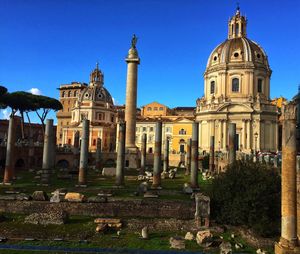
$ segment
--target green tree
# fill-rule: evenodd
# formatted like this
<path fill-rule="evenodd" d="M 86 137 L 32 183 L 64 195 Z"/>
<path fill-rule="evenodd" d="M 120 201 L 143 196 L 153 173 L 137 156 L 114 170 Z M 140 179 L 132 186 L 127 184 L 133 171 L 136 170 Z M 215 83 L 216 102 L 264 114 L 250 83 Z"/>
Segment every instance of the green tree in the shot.
<path fill-rule="evenodd" d="M 212 216 L 218 223 L 234 225 L 246 225 L 262 236 L 272 236 L 278 234 L 280 229 L 280 208 L 281 201 L 280 197 L 281 181 L 279 174 L 273 169 L 264 164 L 247 161 L 237 161 L 229 166 L 226 172 L 222 173 L 213 180 L 210 191 L 212 212 Z"/>
<path fill-rule="evenodd" d="M 24 113 L 27 112 L 34 111 L 36 108 L 36 104 L 34 103 L 35 99 L 35 95 L 34 95 L 30 93 L 21 91 L 16 91 L 18 92 L 8 93 L 6 94 L 4 100 L 4 104 L 12 109 L 12 115 L 15 115 L 16 112 L 19 111 L 21 116 L 21 129 L 22 137 L 24 140 Z"/>
<path fill-rule="evenodd" d="M 7 107 L 6 106 L 4 100 L 4 98 L 7 93 L 7 88 L 6 88 L 2 86 L 0 86 L 0 109 L 3 108 Z"/>
<path fill-rule="evenodd" d="M 63 108 L 61 102 L 53 98 L 45 96 L 37 95 L 36 95 L 34 99 L 35 107 L 35 111 L 37 115 L 41 121 L 43 129 L 43 133 L 44 133 L 45 127 L 45 120 L 48 114 L 51 110 L 57 111 L 62 109 Z"/>

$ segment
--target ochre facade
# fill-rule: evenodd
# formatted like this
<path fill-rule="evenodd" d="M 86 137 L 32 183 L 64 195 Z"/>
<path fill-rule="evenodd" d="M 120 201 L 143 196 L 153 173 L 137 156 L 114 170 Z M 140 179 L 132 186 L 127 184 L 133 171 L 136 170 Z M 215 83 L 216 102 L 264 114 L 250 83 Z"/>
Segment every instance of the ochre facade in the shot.
<path fill-rule="evenodd" d="M 170 153 L 176 154 L 185 153 L 188 139 L 191 138 L 192 132 L 192 124 L 194 120 L 194 107 L 178 107 L 171 109 L 165 105 L 158 102 L 153 102 L 146 105 L 141 108 L 141 116 L 137 119 L 136 128 L 136 145 L 140 150 L 142 143 L 142 137 L 143 133 L 147 133 L 147 153 L 153 153 L 154 151 L 156 121 L 162 121 L 162 147 L 164 147 L 165 141 L 168 137 L 169 141 L 169 149 Z"/>
<path fill-rule="evenodd" d="M 89 147 L 89 151 L 96 151 L 96 146 L 97 138 L 101 138 L 102 142 L 102 149 L 104 152 L 115 151 L 116 129 L 116 112 L 111 95 L 103 85 L 104 83 L 104 76 L 97 64 L 90 76 L 90 81 L 89 85 L 82 83 L 73 83 L 69 85 L 62 85 L 60 88 L 60 100 L 63 106 L 63 109 L 57 113 L 58 124 L 57 131 L 57 144 L 61 146 L 74 144 L 75 133 L 78 131 L 81 138 L 82 128 L 82 120 L 87 118 L 90 122 Z"/>

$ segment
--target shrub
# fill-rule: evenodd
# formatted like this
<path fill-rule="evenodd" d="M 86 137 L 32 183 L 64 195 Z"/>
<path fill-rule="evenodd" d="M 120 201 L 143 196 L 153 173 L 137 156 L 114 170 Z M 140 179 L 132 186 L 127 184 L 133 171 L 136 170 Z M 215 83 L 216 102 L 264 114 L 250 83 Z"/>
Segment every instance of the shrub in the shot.
<path fill-rule="evenodd" d="M 280 193 L 281 189 L 281 180 L 279 174 L 273 169 L 269 168 L 264 164 L 258 163 L 254 163 L 250 161 L 237 161 L 229 166 L 226 172 L 222 173 L 213 180 L 210 191 L 212 211 L 212 217 L 219 223 L 233 225 L 245 225 L 252 229 L 261 236 L 269 236 L 278 235 L 280 228 L 280 217 L 281 197 Z"/>

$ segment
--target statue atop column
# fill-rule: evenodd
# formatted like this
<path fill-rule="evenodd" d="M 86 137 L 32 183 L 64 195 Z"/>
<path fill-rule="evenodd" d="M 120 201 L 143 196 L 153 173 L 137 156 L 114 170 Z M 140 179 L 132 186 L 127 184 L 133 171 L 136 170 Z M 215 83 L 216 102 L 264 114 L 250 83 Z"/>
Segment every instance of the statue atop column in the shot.
<path fill-rule="evenodd" d="M 134 33 L 131 41 L 131 47 L 135 49 L 136 49 L 136 46 L 138 38 L 137 38 L 135 34 Z"/>

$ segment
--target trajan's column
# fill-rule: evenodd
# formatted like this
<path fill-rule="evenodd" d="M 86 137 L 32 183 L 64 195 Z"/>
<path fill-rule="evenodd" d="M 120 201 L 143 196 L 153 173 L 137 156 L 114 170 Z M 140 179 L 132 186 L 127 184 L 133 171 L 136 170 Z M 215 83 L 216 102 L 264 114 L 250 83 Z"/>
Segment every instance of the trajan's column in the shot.
<path fill-rule="evenodd" d="M 140 59 L 136 48 L 137 38 L 134 34 L 131 43 L 131 47 L 129 50 L 128 55 L 126 59 L 127 65 L 127 70 L 126 93 L 125 117 L 126 125 L 126 140 L 125 142 L 126 150 L 130 152 L 136 152 L 137 148 L 135 143 L 136 127 L 136 118 L 137 96 L 137 80 L 138 64 L 140 64 Z"/>

